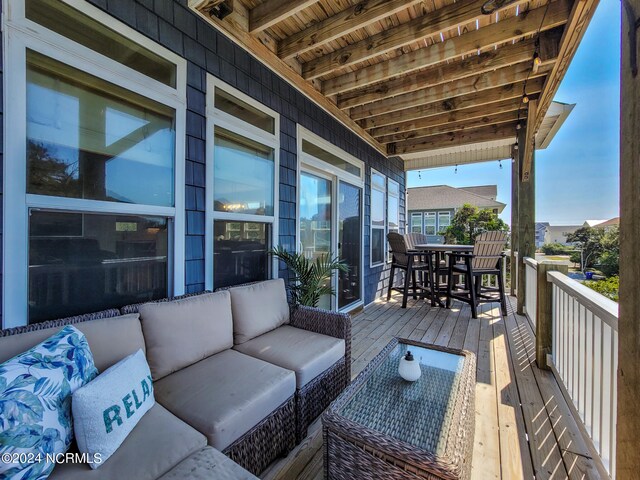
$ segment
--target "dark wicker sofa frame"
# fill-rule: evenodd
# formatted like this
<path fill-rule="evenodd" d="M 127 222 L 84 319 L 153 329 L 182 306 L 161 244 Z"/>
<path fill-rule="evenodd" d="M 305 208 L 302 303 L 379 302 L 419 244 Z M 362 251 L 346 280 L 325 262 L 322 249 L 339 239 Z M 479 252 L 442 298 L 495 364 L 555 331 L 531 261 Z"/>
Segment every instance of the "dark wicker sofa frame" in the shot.
<path fill-rule="evenodd" d="M 223 451 L 224 454 L 253 474 L 258 475 L 280 456 L 285 456 L 305 437 L 309 424 L 349 385 L 351 374 L 351 321 L 349 315 L 303 306 L 291 308 L 290 324 L 295 327 L 345 340 L 345 357 L 307 384 L 264 419 Z M 137 313 L 141 303 L 124 306 L 119 309 L 112 309 L 2 330 L 0 330 L 0 337 L 20 334 L 52 327 L 61 327 L 86 321 L 115 317 L 122 314 Z M 154 303 L 176 300 L 211 292 L 206 291 L 156 300 Z"/>

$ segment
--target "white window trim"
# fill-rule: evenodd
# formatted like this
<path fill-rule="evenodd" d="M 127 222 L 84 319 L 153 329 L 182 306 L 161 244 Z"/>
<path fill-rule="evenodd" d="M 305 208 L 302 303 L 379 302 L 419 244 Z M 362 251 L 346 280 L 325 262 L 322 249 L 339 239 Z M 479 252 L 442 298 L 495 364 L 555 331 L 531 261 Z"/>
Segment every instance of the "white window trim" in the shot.
<path fill-rule="evenodd" d="M 440 216 L 445 214 L 449 216 L 449 223 L 447 227 L 451 225 L 452 217 L 452 215 L 450 211 L 438 211 L 437 214 L 437 218 L 436 235 L 439 234 L 439 233 L 442 229 L 440 222 Z"/>
<path fill-rule="evenodd" d="M 333 201 L 337 198 L 339 182 L 343 181 L 361 189 L 360 194 L 361 229 L 362 235 L 365 230 L 364 217 L 365 219 L 364 204 L 365 183 L 364 178 L 365 166 L 364 162 L 353 156 L 302 126 L 298 124 L 296 131 L 298 159 L 296 177 L 296 184 L 300 186 L 300 177 L 302 172 L 318 176 L 332 181 L 332 221 L 338 218 L 338 201 Z M 321 160 L 302 150 L 302 139 L 308 141 L 360 168 L 361 175 L 357 176 Z M 364 240 L 362 240 L 360 251 L 361 276 L 360 281 L 360 300 L 340 309 L 341 312 L 348 312 L 364 305 L 364 264 Z M 300 230 L 300 192 L 298 191 L 296 199 L 296 251 L 301 253 Z M 332 250 L 337 249 L 338 235 L 337 226 L 332 224 Z M 337 296 L 332 296 L 332 308 L 337 311 Z M 334 275 L 334 289 L 337 289 L 337 282 Z"/>
<path fill-rule="evenodd" d="M 410 216 L 410 217 L 409 227 L 410 233 L 420 233 L 420 234 L 424 233 L 423 216 L 424 215 L 420 212 L 412 212 Z M 413 232 L 413 219 L 415 218 L 419 218 L 420 222 L 420 232 Z"/>
<path fill-rule="evenodd" d="M 376 190 L 383 193 L 383 208 L 386 210 L 383 212 L 384 218 L 384 227 L 376 227 L 373 225 L 372 214 L 370 210 L 370 268 L 377 267 L 385 265 L 384 254 L 387 250 L 387 241 L 386 237 L 387 227 L 386 203 L 387 197 L 387 187 L 386 176 L 371 167 L 370 180 L 370 188 L 371 190 L 370 194 L 371 198 L 370 203 L 370 208 L 372 211 L 373 205 L 372 199 L 374 190 Z M 379 262 L 374 263 L 372 258 L 373 238 L 373 229 L 378 230 L 383 229 L 383 243 L 382 247 L 383 255 L 383 260 Z M 384 180 L 384 188 L 374 187 L 373 178 L 374 174 L 380 175 Z"/>
<path fill-rule="evenodd" d="M 279 173 L 280 163 L 279 159 L 280 151 L 280 115 L 276 112 L 210 74 L 207 76 L 206 125 L 206 188 L 205 201 L 206 205 L 205 224 L 205 289 L 211 289 L 215 288 L 214 277 L 214 252 L 213 245 L 215 220 L 266 223 L 271 224 L 271 247 L 278 245 L 279 233 Z M 273 216 L 246 214 L 238 214 L 214 211 L 214 134 L 216 126 L 226 129 L 243 137 L 273 149 L 274 153 L 274 204 Z M 274 130 L 273 134 L 252 125 L 238 118 L 214 108 L 215 88 L 220 88 L 240 100 L 274 118 Z M 271 278 L 278 278 L 278 261 L 274 258 L 271 264 Z"/>
<path fill-rule="evenodd" d="M 172 217 L 172 234 L 169 239 L 168 294 L 178 295 L 184 293 L 185 281 L 185 216 L 184 212 L 186 100 L 186 61 L 95 7 L 81 0 L 61 0 L 176 65 L 176 89 L 165 85 L 25 18 L 24 2 L 3 0 L 3 54 L 6 66 L 3 80 L 5 115 L 13 120 L 4 122 L 5 147 L 3 205 L 4 210 L 3 229 L 3 294 L 2 317 L 3 328 L 26 325 L 28 320 L 28 208 L 45 208 L 49 210 L 90 212 L 98 214 L 118 213 Z M 175 109 L 174 207 L 162 207 L 26 194 L 26 49 L 32 50 Z"/>
<path fill-rule="evenodd" d="M 397 226 L 398 233 L 401 233 L 400 214 L 400 201 L 399 203 L 400 195 L 400 188 L 399 183 L 387 177 L 387 194 L 386 198 L 387 210 L 387 224 L 388 222 L 389 202 L 389 198 L 396 198 L 398 203 L 397 216 L 398 221 Z M 392 262 L 392 254 L 390 248 L 388 248 L 387 262 Z M 391 193 L 391 188 L 388 187 L 393 183 L 397 188 L 397 194 Z M 387 230 L 390 231 L 390 227 L 388 225 Z"/>
<path fill-rule="evenodd" d="M 428 235 L 437 235 L 438 229 L 437 223 L 438 219 L 436 212 L 424 212 L 423 229 L 423 234 Z M 433 227 L 434 229 L 434 233 L 427 233 L 427 219 L 428 217 L 433 218 L 434 222 Z"/>

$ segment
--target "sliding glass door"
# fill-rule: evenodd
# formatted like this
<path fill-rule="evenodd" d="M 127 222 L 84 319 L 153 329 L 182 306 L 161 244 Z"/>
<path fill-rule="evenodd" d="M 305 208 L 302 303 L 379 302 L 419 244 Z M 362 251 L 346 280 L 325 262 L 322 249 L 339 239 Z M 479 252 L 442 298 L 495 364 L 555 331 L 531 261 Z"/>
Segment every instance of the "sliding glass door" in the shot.
<path fill-rule="evenodd" d="M 361 194 L 362 189 L 340 180 L 338 192 L 338 256 L 349 265 L 348 273 L 339 272 L 337 299 L 338 299 L 338 308 L 342 309 L 361 300 L 361 268 L 362 234 Z"/>
<path fill-rule="evenodd" d="M 332 212 L 332 197 L 333 183 L 330 179 L 306 172 L 302 172 L 300 176 L 300 243 L 302 250 L 307 258 L 314 260 L 323 254 L 332 254 L 334 250 L 332 246 L 333 231 Z M 330 296 L 326 296 L 321 299 L 319 307 L 328 309 L 332 308 Z"/>

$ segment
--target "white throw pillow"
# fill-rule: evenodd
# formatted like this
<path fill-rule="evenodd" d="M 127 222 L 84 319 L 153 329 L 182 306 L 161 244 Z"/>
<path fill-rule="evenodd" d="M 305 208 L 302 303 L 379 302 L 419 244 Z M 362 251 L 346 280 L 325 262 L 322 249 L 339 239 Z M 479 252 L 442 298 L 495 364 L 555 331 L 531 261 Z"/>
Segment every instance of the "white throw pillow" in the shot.
<path fill-rule="evenodd" d="M 91 382 L 74 393 L 72 399 L 72 406 L 74 430 L 79 451 L 86 454 L 92 459 L 91 468 L 96 469 L 114 453 L 143 416 L 155 403 L 150 369 L 141 349 L 106 370 Z"/>
<path fill-rule="evenodd" d="M 0 464 L 0 479 L 42 479 L 48 477 L 55 465 L 52 459 L 68 450 L 73 436 L 71 421 L 71 403 L 72 393 L 95 377 L 97 373 L 89 346 L 83 333 L 72 326 L 67 326 L 38 345 L 0 365 L 0 453 L 2 457 Z"/>

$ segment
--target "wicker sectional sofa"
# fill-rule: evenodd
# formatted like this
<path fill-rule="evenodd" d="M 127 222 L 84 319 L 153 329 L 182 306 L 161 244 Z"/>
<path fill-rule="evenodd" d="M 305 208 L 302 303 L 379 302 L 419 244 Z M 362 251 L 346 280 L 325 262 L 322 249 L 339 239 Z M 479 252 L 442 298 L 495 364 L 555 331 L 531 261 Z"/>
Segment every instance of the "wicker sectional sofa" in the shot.
<path fill-rule="evenodd" d="M 308 426 L 348 384 L 350 377 L 350 316 L 307 307 L 288 308 L 283 280 L 270 280 L 213 293 L 206 292 L 65 319 L 0 331 L 0 363 L 39 343 L 67 324 L 75 324 L 87 337 L 97 368 L 102 371 L 140 348 L 145 352 L 153 376 L 156 404 L 143 418 L 112 457 L 96 471 L 83 464 L 57 465 L 50 479 L 94 478 L 139 478 L 143 479 L 204 478 L 253 478 L 280 456 L 286 455 L 306 434 Z"/>

